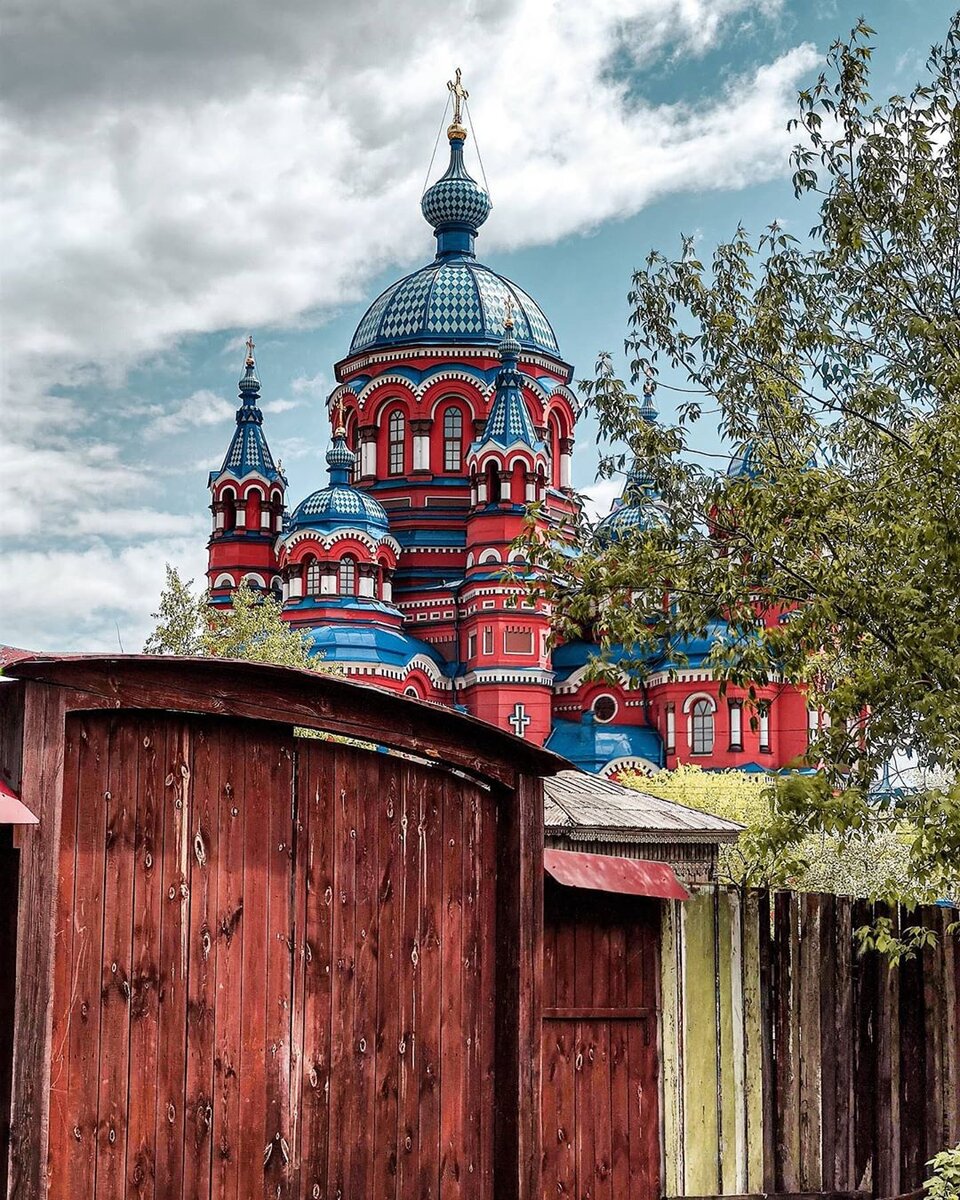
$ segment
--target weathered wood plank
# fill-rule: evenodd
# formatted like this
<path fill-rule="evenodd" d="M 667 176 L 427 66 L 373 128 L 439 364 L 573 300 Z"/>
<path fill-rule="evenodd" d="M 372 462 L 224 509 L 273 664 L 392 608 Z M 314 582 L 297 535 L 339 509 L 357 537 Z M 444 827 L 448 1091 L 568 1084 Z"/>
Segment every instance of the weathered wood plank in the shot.
<path fill-rule="evenodd" d="M 333 746 L 304 739 L 298 742 L 298 807 L 300 830 L 298 843 L 299 871 L 304 878 L 302 966 L 303 1050 L 299 1086 L 301 1098 L 300 1123 L 300 1187 L 305 1196 L 325 1196 L 330 1132 L 329 1124 L 331 992 L 333 969 L 334 849 L 340 804 L 334 803 L 335 769 Z"/>
<path fill-rule="evenodd" d="M 487 1040 L 483 1022 L 481 959 L 481 942 L 489 940 L 491 930 L 484 927 L 485 916 L 481 902 L 481 878 L 480 857 L 482 853 L 483 801 L 487 798 L 474 785 L 459 787 L 462 806 L 461 887 L 461 946 L 462 962 L 461 1031 L 462 1081 L 459 1102 L 462 1136 L 461 1157 L 461 1187 L 463 1196 L 480 1199 L 485 1193 L 489 1178 L 482 1178 L 482 1101 L 483 1071 L 480 1045 Z"/>
<path fill-rule="evenodd" d="M 853 941 L 853 911 L 851 899 L 842 897 L 836 900 L 835 954 L 836 970 L 834 981 L 835 1099 L 834 1184 L 836 1188 L 852 1190 L 857 1187 L 855 1152 L 855 1070 L 854 1045 L 857 1033 L 853 986 L 853 962 L 855 953 Z"/>
<path fill-rule="evenodd" d="M 30 930 L 30 937 L 18 939 L 16 968 L 17 988 L 12 1083 L 10 1158 L 8 1184 L 10 1194 L 20 1200 L 39 1200 L 44 1192 L 49 1140 L 50 1059 L 48 1049 L 52 1026 L 57 873 L 59 869 L 64 743 L 64 698 L 59 691 L 32 684 L 25 689 L 21 800 L 39 819 L 39 825 L 19 827 L 16 844 L 21 851 L 18 910 L 21 927 Z"/>
<path fill-rule="evenodd" d="M 944 1076 L 944 1041 L 945 1015 L 943 1010 L 942 961 L 942 943 L 939 938 L 936 946 L 923 948 L 922 954 L 925 1025 L 926 1114 L 924 1127 L 926 1134 L 926 1159 L 930 1158 L 945 1146 L 944 1113 L 942 1083 Z M 940 913 L 934 906 L 924 906 L 918 913 L 919 923 L 940 933 Z"/>
<path fill-rule="evenodd" d="M 100 1060 L 100 984 L 103 938 L 104 869 L 107 807 L 103 797 L 108 785 L 109 720 L 99 714 L 90 718 L 76 717 L 77 741 L 78 802 L 76 836 L 76 870 L 74 899 L 69 1028 L 66 1051 L 70 1066 L 67 1082 L 66 1121 L 55 1144 L 51 1143 L 51 1195 L 54 1199 L 93 1195 L 96 1185 L 98 1084 Z"/>
<path fill-rule="evenodd" d="M 876 1058 L 875 1168 L 873 1177 L 875 1190 L 880 1196 L 893 1196 L 900 1193 L 900 1156 L 899 1005 L 899 968 L 882 959 L 877 965 L 877 1017 L 875 1046 Z M 878 906 L 878 913 L 891 918 L 894 936 L 900 931 L 897 907 Z"/>
<path fill-rule="evenodd" d="M 661 959 L 662 1029 L 662 1067 L 664 1106 L 663 1122 L 664 1134 L 664 1187 L 668 1195 L 682 1195 L 685 1191 L 683 1120 L 682 1098 L 683 1094 L 681 1046 L 683 1021 L 681 964 L 682 957 L 680 901 L 665 901 L 660 952 Z"/>
<path fill-rule="evenodd" d="M 717 1003 L 717 966 L 715 953 L 713 896 L 709 894 L 697 894 L 683 904 L 681 910 L 684 957 L 684 1027 L 683 1032 L 685 1173 L 684 1186 L 686 1191 L 701 1194 L 716 1193 L 722 1189 L 720 1174 L 720 1154 Z"/>
<path fill-rule="evenodd" d="M 778 1117 L 777 1136 L 777 1189 L 783 1191 L 797 1192 L 800 1187 L 800 1135 L 799 1124 L 800 1102 L 799 1023 L 799 906 L 797 897 L 789 892 L 775 895 L 775 982 L 776 1008 L 775 1044 L 776 1100 Z"/>
<path fill-rule="evenodd" d="M 17 941 L 17 906 L 19 882 L 19 851 L 5 845 L 0 851 L 0 962 L 8 964 L 0 979 L 0 1061 L 5 1065 L 0 1075 L 0 1180 L 5 1188 L 9 1164 L 11 1081 L 9 1065 L 12 1060 L 15 1031 L 16 987 L 15 970 L 9 965 L 16 963 Z M 60 1046 L 60 1065 L 52 1064 L 53 1110 L 51 1116 L 51 1127 L 65 1127 L 66 1062 L 63 1058 L 62 1046 L 65 1039 L 65 1024 L 58 1030 L 55 1023 L 52 1044 L 54 1050 Z M 54 1013 L 67 1011 L 69 999 L 69 953 L 63 949 L 64 939 L 63 928 L 58 915 L 57 934 L 59 942 L 55 960 L 58 964 L 65 958 L 66 971 L 62 986 L 55 985 L 53 994 L 61 996 Z M 73 870 L 71 866 L 67 888 L 72 902 Z M 76 803 L 76 784 L 74 780 L 72 805 L 75 821 Z M 57 1109 L 58 1089 L 62 1092 Z M 62 887 L 68 881 L 61 880 Z"/>
<path fill-rule="evenodd" d="M 181 1195 L 184 1133 L 184 1092 L 186 1072 L 187 1015 L 187 984 L 189 953 L 189 856 L 193 854 L 193 841 L 187 825 L 191 791 L 192 729 L 190 721 L 179 719 L 170 721 L 167 743 L 167 769 L 161 799 L 163 835 L 157 1037 L 156 1132 L 156 1200 L 173 1200 Z"/>
<path fill-rule="evenodd" d="M 497 985 L 496 1078 L 498 1101 L 496 1116 L 494 1187 L 498 1200 L 540 1200 L 540 1068 L 542 1008 L 540 986 L 542 971 L 543 909 L 543 793 L 540 779 L 518 776 L 516 791 L 498 796 L 499 812 L 497 858 Z"/>
<path fill-rule="evenodd" d="M 211 1194 L 213 1200 L 234 1200 L 238 1193 L 241 1049 L 240 1040 L 242 963 L 246 916 L 243 874 L 246 739 L 239 728 L 227 726 L 222 736 L 219 817 L 220 849 L 217 885 L 216 972 L 216 1007 L 213 1122 L 213 1164 Z"/>
<path fill-rule="evenodd" d="M 442 862 L 439 916 L 440 964 L 440 1034 L 437 1085 L 440 1101 L 439 1195 L 444 1200 L 454 1200 L 462 1194 L 461 1180 L 465 1178 L 464 1137 L 466 1130 L 462 1100 L 465 1078 L 463 935 L 464 903 L 464 811 L 466 806 L 463 788 L 455 777 L 448 777 L 442 784 Z"/>
<path fill-rule="evenodd" d="M 265 1096 L 262 1144 L 264 1157 L 262 1191 L 265 1200 L 285 1200 L 293 1195 L 291 1183 L 294 1172 L 291 1121 L 291 1048 L 293 945 L 292 880 L 291 876 L 294 832 L 292 823 L 293 747 L 286 740 L 272 739 L 265 747 L 265 795 L 268 800 L 266 869 L 267 873 L 266 920 L 265 977 L 264 1082 Z"/>
<path fill-rule="evenodd" d="M 188 858 L 190 863 L 184 1147 L 183 1196 L 205 1200 L 209 1196 L 213 1158 L 214 1061 L 216 1048 L 216 954 L 218 877 L 220 852 L 220 821 L 230 822 L 229 810 L 221 815 L 221 752 L 226 728 L 221 723 L 205 722 L 196 724 L 193 740 L 192 776 L 186 826 L 191 843 Z M 154 796 L 142 792 L 141 810 L 156 811 L 163 780 Z M 144 764 L 141 774 L 147 773 L 147 787 L 153 787 L 157 766 Z M 143 853 L 157 854 L 145 845 Z M 153 891 L 159 898 L 159 880 Z"/>
<path fill-rule="evenodd" d="M 50 1140 L 49 1153 L 51 1186 L 59 1185 L 59 1173 L 63 1170 L 73 1137 L 73 1120 L 68 1106 L 70 1061 L 68 1047 L 70 1025 L 73 1018 L 73 958 L 79 776 L 79 722 L 73 717 L 66 719 L 61 834 L 54 939 L 54 972 L 51 1038 L 50 1097 Z M 6 969 L 0 984 L 4 1012 L 0 1018 L 0 1062 L 4 1063 L 0 1076 L 0 1176 L 6 1182 L 8 1161 L 10 1078 L 6 1065 L 12 1056 L 16 1002 L 16 979 L 14 970 Z M 16 962 L 18 914 L 17 910 L 18 850 L 3 851 L 3 866 L 0 870 L 0 887 L 4 894 L 0 909 L 9 926 L 1 936 L 6 954 L 1 961 L 8 965 Z"/>
<path fill-rule="evenodd" d="M 823 1189 L 822 1088 L 822 1063 L 820 998 L 823 987 L 821 961 L 820 896 L 813 894 L 799 896 L 800 917 L 799 1000 L 798 1022 L 799 1034 L 799 1163 L 801 1188 L 810 1192 Z"/>
<path fill-rule="evenodd" d="M 417 1061 L 417 1081 L 419 1093 L 419 1190 L 422 1200 L 434 1200 L 439 1186 L 438 1164 L 440 1152 L 440 1052 L 441 974 L 440 934 L 443 857 L 443 828 L 442 819 L 443 781 L 434 776 L 427 778 L 420 794 L 419 833 L 421 858 L 418 895 L 421 1004 L 416 1027 Z"/>
<path fill-rule="evenodd" d="M 900 1068 L 900 1101 L 903 1112 L 909 1117 L 902 1124 L 900 1147 L 900 1181 L 907 1186 L 915 1186 L 925 1178 L 924 1164 L 926 1159 L 923 1120 L 926 1093 L 924 1028 L 923 975 L 922 961 L 918 956 L 901 962 L 899 990 Z"/>
<path fill-rule="evenodd" d="M 99 1077 L 97 1191 L 104 1196 L 121 1195 L 125 1189 L 128 1120 L 132 921 L 137 803 L 138 728 L 130 722 L 116 718 L 111 721 L 107 791 L 104 800 L 107 811 L 103 956 L 101 961 L 100 1014 L 101 1067 Z"/>
<path fill-rule="evenodd" d="M 766 909 L 761 909 L 760 894 L 754 888 L 744 892 L 742 915 L 743 946 L 741 965 L 742 977 L 744 1044 L 744 1082 L 743 1107 L 746 1136 L 745 1189 L 758 1191 L 763 1189 L 764 1144 L 765 1140 L 763 1090 L 763 1011 L 760 976 L 761 913 L 766 919 Z"/>
<path fill-rule="evenodd" d="M 744 1136 L 742 1116 L 743 1079 L 742 1040 L 742 1000 L 740 986 L 738 910 L 734 908 L 737 897 L 724 889 L 717 889 L 714 894 L 717 971 L 716 977 L 717 991 L 719 1083 L 719 1171 L 722 1193 L 742 1188 Z"/>
<path fill-rule="evenodd" d="M 761 1054 L 763 1089 L 763 1122 L 762 1133 L 763 1155 L 763 1192 L 774 1192 L 776 1185 L 776 1149 L 778 1130 L 776 1099 L 776 1068 L 773 1050 L 773 1037 L 776 1014 L 776 998 L 777 974 L 774 958 L 774 947 L 771 923 L 771 896 L 765 888 L 758 892 L 761 1023 Z"/>
<path fill-rule="evenodd" d="M 837 1142 L 837 1061 L 839 1050 L 836 1019 L 841 1000 L 840 992 L 827 984 L 838 979 L 837 945 L 837 897 L 824 895 L 820 897 L 819 920 L 819 960 L 817 964 L 819 1004 L 821 1109 L 820 1114 L 822 1148 L 821 1159 L 823 1189 L 832 1190 L 837 1186 L 836 1146 Z M 810 965 L 811 956 L 807 955 L 806 966 Z"/>
<path fill-rule="evenodd" d="M 877 957 L 874 952 L 855 956 L 853 973 L 854 1005 L 856 1022 L 854 1054 L 855 1176 L 858 1188 L 870 1186 L 874 1173 L 874 1153 L 876 1086 L 876 1056 L 874 1040 L 877 1023 Z M 873 923 L 873 906 L 865 901 L 855 901 L 851 924 L 854 930 Z"/>
<path fill-rule="evenodd" d="M 415 1195 L 418 1186 L 419 1136 L 419 1082 L 416 1067 L 419 1045 L 417 1033 L 421 1004 L 418 887 L 417 881 L 421 870 L 421 840 L 419 831 L 424 783 L 422 773 L 412 766 L 405 767 L 403 775 L 400 843 L 398 920 L 402 938 L 399 964 L 398 1001 L 400 1036 L 398 1044 L 398 1139 L 399 1143 L 398 1196 Z"/>
<path fill-rule="evenodd" d="M 960 1045 L 960 996 L 957 985 L 958 938 L 956 933 L 951 931 L 951 926 L 958 918 L 957 910 L 941 908 L 939 912 L 940 924 L 943 991 L 942 996 L 944 1016 L 944 1057 L 943 1080 L 945 1145 L 950 1146 L 960 1143 Z"/>

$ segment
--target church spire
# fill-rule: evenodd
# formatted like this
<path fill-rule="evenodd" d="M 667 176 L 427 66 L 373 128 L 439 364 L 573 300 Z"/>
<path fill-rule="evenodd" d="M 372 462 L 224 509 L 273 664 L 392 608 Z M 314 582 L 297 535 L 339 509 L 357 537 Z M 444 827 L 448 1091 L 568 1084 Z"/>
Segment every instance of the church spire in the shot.
<path fill-rule="evenodd" d="M 239 382 L 240 407 L 236 411 L 236 428 L 219 474 L 228 473 L 240 479 L 254 471 L 270 481 L 282 480 L 282 473 L 274 461 L 262 429 L 263 413 L 259 406 L 259 397 L 261 386 L 256 369 L 253 337 L 249 336 L 245 344 L 247 352 L 244 363 L 244 373 Z"/>
<path fill-rule="evenodd" d="M 468 132 L 462 122 L 464 102 L 469 94 L 461 83 L 461 70 L 457 68 L 454 79 L 446 84 L 454 102 L 453 121 L 447 131 L 450 148 L 450 159 L 446 172 L 422 195 L 421 208 L 425 218 L 435 229 L 438 259 L 453 255 L 473 256 L 475 239 L 479 228 L 486 220 L 493 205 L 487 193 L 471 176 L 464 165 L 463 148 Z"/>
<path fill-rule="evenodd" d="M 503 336 L 497 348 L 502 362 L 496 378 L 495 397 L 480 445 L 493 443 L 504 449 L 520 442 L 534 449 L 539 442 L 534 426 L 522 394 L 522 377 L 518 364 L 521 347 L 515 336 L 512 305 L 508 297 Z"/>

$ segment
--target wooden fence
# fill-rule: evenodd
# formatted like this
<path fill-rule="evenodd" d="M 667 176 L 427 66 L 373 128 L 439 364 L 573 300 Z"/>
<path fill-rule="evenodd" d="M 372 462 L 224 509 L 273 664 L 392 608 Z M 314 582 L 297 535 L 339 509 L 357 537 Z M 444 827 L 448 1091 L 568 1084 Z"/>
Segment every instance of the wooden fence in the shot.
<path fill-rule="evenodd" d="M 957 911 L 935 906 L 914 912 L 829 896 L 717 890 L 665 908 L 662 952 L 665 1193 L 675 1196 L 858 1191 L 889 1197 L 918 1187 L 924 1177 L 924 1163 L 937 1151 L 960 1140 L 960 947 L 947 927 L 959 917 Z M 899 927 L 921 924 L 938 932 L 937 945 L 894 967 L 874 951 L 859 955 L 854 930 L 886 915 Z"/>

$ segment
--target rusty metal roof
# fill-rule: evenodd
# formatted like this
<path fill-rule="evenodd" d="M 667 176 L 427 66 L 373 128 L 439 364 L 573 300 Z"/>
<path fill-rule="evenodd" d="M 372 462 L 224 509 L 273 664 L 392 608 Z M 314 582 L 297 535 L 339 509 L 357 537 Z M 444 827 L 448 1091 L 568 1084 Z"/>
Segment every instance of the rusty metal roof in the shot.
<path fill-rule="evenodd" d="M 689 899 L 689 893 L 679 882 L 670 866 L 666 863 L 623 858 L 614 856 L 547 849 L 544 853 L 544 868 L 560 885 L 619 894 L 685 900 Z"/>
<path fill-rule="evenodd" d="M 622 785 L 595 775 L 576 770 L 563 770 L 544 780 L 546 833 L 567 833 L 590 841 L 592 837 L 600 839 L 614 833 L 640 841 L 648 837 L 679 842 L 689 841 L 723 843 L 735 842 L 742 829 L 742 825 Z"/>

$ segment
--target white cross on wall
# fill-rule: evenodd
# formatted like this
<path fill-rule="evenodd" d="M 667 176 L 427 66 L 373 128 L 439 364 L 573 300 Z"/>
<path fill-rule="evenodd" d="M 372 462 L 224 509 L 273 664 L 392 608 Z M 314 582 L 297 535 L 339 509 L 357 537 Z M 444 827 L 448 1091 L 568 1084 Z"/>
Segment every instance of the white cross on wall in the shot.
<path fill-rule="evenodd" d="M 525 729 L 531 723 L 532 719 L 526 712 L 524 705 L 517 703 L 514 707 L 513 714 L 507 719 L 513 728 L 515 735 L 519 737 L 525 737 Z"/>

